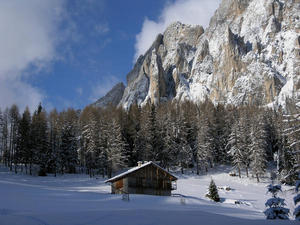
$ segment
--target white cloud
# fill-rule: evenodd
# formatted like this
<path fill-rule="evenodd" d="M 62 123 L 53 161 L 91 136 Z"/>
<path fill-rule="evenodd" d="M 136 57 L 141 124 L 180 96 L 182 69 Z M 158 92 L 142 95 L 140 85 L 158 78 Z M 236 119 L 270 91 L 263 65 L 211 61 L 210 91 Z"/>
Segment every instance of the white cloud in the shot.
<path fill-rule="evenodd" d="M 205 28 L 208 26 L 211 17 L 221 1 L 222 0 L 176 0 L 175 2 L 167 4 L 164 8 L 162 12 L 157 21 L 153 21 L 146 18 L 144 21 L 141 32 L 136 36 L 135 53 L 134 60 L 136 60 L 140 54 L 144 54 L 151 45 L 157 35 L 165 30 L 167 26 L 173 22 L 179 21 L 186 24 L 201 25 Z"/>
<path fill-rule="evenodd" d="M 24 76 L 28 76 L 28 69 L 33 68 L 42 68 L 48 65 L 56 57 L 56 53 L 55 49 L 58 41 L 57 26 L 61 17 L 64 1 L 60 0 L 8 0 L 0 0 L 0 77 L 0 107 L 5 107 L 15 103 L 24 108 L 27 104 L 32 110 L 43 98 L 43 94 L 36 88 L 30 85 L 23 80 Z"/>
<path fill-rule="evenodd" d="M 25 83 L 21 81 L 17 78 L 12 80 L 8 79 L 0 79 L 0 107 L 3 109 L 12 105 L 13 104 L 17 104 L 20 108 L 21 110 L 25 109 L 26 106 L 30 106 L 31 110 L 33 110 L 43 97 L 43 96 L 40 91 Z"/>
<path fill-rule="evenodd" d="M 92 92 L 90 97 L 90 101 L 94 102 L 100 98 L 106 95 L 112 88 L 115 85 L 120 81 L 117 77 L 113 76 L 107 76 L 105 80 L 103 80 L 97 84 L 92 87 Z"/>

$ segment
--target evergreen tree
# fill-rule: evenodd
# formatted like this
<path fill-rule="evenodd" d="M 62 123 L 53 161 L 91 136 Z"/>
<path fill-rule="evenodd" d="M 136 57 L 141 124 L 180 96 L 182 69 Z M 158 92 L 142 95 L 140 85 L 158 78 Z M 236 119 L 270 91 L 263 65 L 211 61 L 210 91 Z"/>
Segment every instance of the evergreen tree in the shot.
<path fill-rule="evenodd" d="M 228 144 L 227 147 L 229 147 L 229 151 L 228 152 L 232 157 L 232 163 L 235 169 L 236 168 L 238 171 L 239 176 L 241 179 L 241 169 L 244 163 L 244 161 L 243 161 L 245 157 L 241 148 L 242 144 L 241 143 L 241 135 L 240 128 L 238 122 L 237 122 L 233 125 L 231 133 L 229 136 Z"/>
<path fill-rule="evenodd" d="M 202 166 L 204 166 L 206 173 L 208 170 L 208 165 L 212 166 L 213 156 L 213 143 L 212 145 L 213 139 L 211 134 L 211 130 L 209 122 L 207 118 L 205 116 L 207 115 L 203 115 L 200 117 L 199 124 L 197 138 L 197 145 L 198 151 L 197 155 L 198 161 Z"/>
<path fill-rule="evenodd" d="M 60 139 L 61 141 L 60 134 L 60 128 L 62 125 L 62 121 L 60 118 L 56 109 L 54 109 L 50 112 L 49 117 L 49 136 L 50 134 L 49 141 L 49 147 L 51 152 L 50 159 L 50 166 L 53 173 L 54 171 L 55 176 L 56 176 L 59 165 L 60 160 L 59 153 Z"/>
<path fill-rule="evenodd" d="M 179 116 L 177 133 L 176 135 L 177 139 L 178 151 L 178 160 L 180 163 L 181 171 L 183 174 L 184 168 L 184 167 L 188 167 L 191 163 L 192 155 L 192 150 L 189 142 L 188 141 L 188 136 L 190 127 L 187 126 L 187 122 L 183 116 Z"/>
<path fill-rule="evenodd" d="M 296 195 L 294 198 L 293 197 L 294 203 L 296 207 L 293 214 L 294 214 L 296 220 L 300 221 L 300 203 L 299 205 L 300 201 L 300 193 L 298 193 L 299 191 L 300 184 L 300 180 L 297 180 L 296 182 L 295 189 Z M 299 176 L 298 178 L 300 178 Z"/>
<path fill-rule="evenodd" d="M 51 155 L 49 149 L 48 134 L 47 117 L 46 113 L 43 109 L 41 105 L 39 105 L 37 110 L 34 113 L 32 119 L 31 139 L 33 152 L 35 159 L 34 158 L 35 163 L 39 165 L 39 175 L 42 176 L 46 176 L 47 174 L 47 170 L 49 161 Z"/>
<path fill-rule="evenodd" d="M 284 199 L 277 197 L 278 192 L 281 191 L 281 186 L 279 185 L 274 185 L 270 184 L 269 186 L 268 184 L 268 192 L 272 194 L 272 198 L 268 199 L 265 205 L 268 209 L 264 211 L 265 216 L 266 214 L 267 219 L 282 219 L 286 220 L 288 219 L 289 209 L 283 207 L 286 205 Z"/>
<path fill-rule="evenodd" d="M 19 155 L 17 147 L 18 136 L 19 122 L 20 118 L 18 106 L 13 104 L 9 111 L 10 126 L 9 139 L 9 153 L 10 169 L 11 171 L 14 163 L 15 173 L 17 173 L 17 168 L 19 161 L 18 155 L 19 157 Z"/>
<path fill-rule="evenodd" d="M 160 129 L 158 125 L 156 113 L 156 109 L 155 105 L 150 105 L 152 106 L 149 106 L 148 116 L 147 120 L 145 124 L 144 130 L 145 136 L 146 134 L 147 141 L 144 158 L 148 161 L 154 161 L 159 160 L 159 155 L 162 148 L 162 138 L 160 135 L 161 130 Z"/>
<path fill-rule="evenodd" d="M 300 101 L 298 104 L 294 103 L 294 108 L 290 112 L 285 115 L 283 120 L 284 126 L 283 132 L 285 156 L 286 156 L 285 160 L 286 160 L 285 164 L 288 168 L 285 167 L 282 169 L 288 173 L 285 175 L 286 179 L 284 179 L 290 183 L 290 184 L 295 182 L 297 178 L 298 171 L 300 170 L 299 166 L 300 164 L 300 138 L 299 140 L 300 134 Z"/>
<path fill-rule="evenodd" d="M 8 167 L 9 165 L 9 147 L 8 143 L 9 139 L 8 122 L 8 109 L 6 109 L 3 113 L 3 121 L 2 130 L 1 134 L 2 134 L 1 140 L 2 144 L 1 143 L 3 153 L 2 158 L 3 163 Z"/>
<path fill-rule="evenodd" d="M 213 180 L 212 178 L 209 186 L 208 193 L 206 196 L 216 202 L 219 202 L 220 201 L 220 197 L 219 196 L 217 187 L 214 181 Z"/>
<path fill-rule="evenodd" d="M 59 150 L 61 163 L 60 165 L 61 171 L 63 174 L 66 170 L 69 173 L 75 173 L 76 171 L 77 160 L 78 158 L 77 151 L 78 147 L 77 134 L 78 128 L 77 123 L 78 119 L 76 111 L 72 109 L 68 109 L 66 112 L 62 112 L 61 115 L 63 121 L 62 123 L 61 132 L 60 136 L 61 134 L 60 152 Z"/>
<path fill-rule="evenodd" d="M 107 138 L 106 148 L 105 150 L 107 158 L 107 169 L 108 177 L 111 177 L 113 173 L 117 171 L 119 169 L 125 166 L 126 157 L 125 152 L 125 146 L 123 141 L 120 127 L 114 119 L 111 123 L 109 123 L 107 131 L 106 130 Z"/>
<path fill-rule="evenodd" d="M 258 183 L 259 181 L 259 177 L 265 172 L 266 166 L 266 146 L 265 139 L 266 141 L 264 130 L 261 125 L 261 119 L 258 119 L 258 121 L 256 121 L 252 124 L 251 135 L 252 144 L 251 145 L 251 154 L 250 154 L 252 173 L 256 176 L 257 180 Z"/>
<path fill-rule="evenodd" d="M 92 171 L 96 166 L 96 154 L 98 146 L 97 145 L 97 141 L 99 137 L 99 134 L 97 128 L 97 122 L 95 117 L 91 112 L 88 123 L 83 127 L 83 129 L 82 133 L 83 139 L 84 157 L 85 165 L 91 177 L 92 175 Z"/>
<path fill-rule="evenodd" d="M 26 107 L 19 124 L 18 145 L 17 143 L 18 154 L 17 159 L 18 157 L 20 162 L 24 163 L 26 172 L 27 174 L 27 168 L 28 164 L 32 163 L 33 153 L 31 147 L 30 139 L 31 125 L 31 117 L 30 112 L 28 107 Z"/>
<path fill-rule="evenodd" d="M 4 133 L 3 135 L 4 127 L 4 120 L 3 115 L 1 109 L 0 110 L 0 162 L 3 162 L 4 146 L 3 147 L 4 137 Z"/>

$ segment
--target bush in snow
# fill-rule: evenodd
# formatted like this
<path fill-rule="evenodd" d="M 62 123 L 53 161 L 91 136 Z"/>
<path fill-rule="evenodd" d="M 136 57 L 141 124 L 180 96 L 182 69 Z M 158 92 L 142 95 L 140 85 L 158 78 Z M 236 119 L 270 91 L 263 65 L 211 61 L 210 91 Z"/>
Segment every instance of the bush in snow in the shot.
<path fill-rule="evenodd" d="M 286 205 L 284 201 L 286 201 L 284 199 L 277 197 L 278 192 L 281 191 L 281 186 L 279 185 L 274 185 L 270 184 L 269 186 L 268 184 L 268 192 L 272 194 L 272 198 L 268 199 L 265 205 L 268 209 L 264 211 L 265 216 L 266 214 L 267 219 L 285 219 L 285 220 L 289 219 L 288 217 L 289 209 L 283 207 Z"/>
<path fill-rule="evenodd" d="M 300 180 L 297 180 L 296 183 L 296 187 L 295 189 L 297 194 L 294 198 L 294 202 L 295 206 L 297 206 L 295 209 L 293 214 L 294 214 L 296 220 L 300 221 L 300 204 L 297 203 L 299 203 L 300 201 L 300 193 L 298 193 L 300 185 Z M 298 204 L 298 206 L 296 205 Z"/>
<path fill-rule="evenodd" d="M 219 202 L 220 200 L 220 196 L 219 198 L 217 187 L 213 180 L 211 180 L 208 191 L 208 195 L 207 193 L 206 196 L 216 202 Z"/>

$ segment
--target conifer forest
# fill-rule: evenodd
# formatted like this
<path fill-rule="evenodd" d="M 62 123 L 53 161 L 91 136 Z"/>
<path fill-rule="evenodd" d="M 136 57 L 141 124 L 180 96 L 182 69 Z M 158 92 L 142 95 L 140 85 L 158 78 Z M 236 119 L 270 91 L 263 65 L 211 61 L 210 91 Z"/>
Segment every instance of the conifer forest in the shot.
<path fill-rule="evenodd" d="M 54 110 L 48 112 L 40 105 L 32 114 L 27 107 L 22 113 L 15 104 L 0 112 L 0 154 L 2 163 L 16 173 L 20 171 L 30 174 L 45 176 L 49 173 L 57 174 L 72 173 L 86 173 L 93 177 L 95 174 L 110 177 L 123 168 L 135 166 L 138 161 L 156 161 L 163 167 L 169 169 L 177 169 L 183 173 L 188 168 L 193 170 L 196 174 L 203 173 L 220 164 L 232 165 L 235 176 L 241 176 L 241 170 L 248 176 L 256 177 L 258 183 L 268 167 L 272 167 L 283 183 L 293 184 L 297 178 L 298 165 L 299 159 L 300 131 L 299 108 L 291 101 L 288 108 L 284 111 L 248 105 L 236 107 L 228 105 L 214 105 L 208 100 L 198 105 L 190 102 L 181 103 L 169 102 L 155 106 L 150 104 L 143 107 L 133 105 L 128 112 L 120 108 L 110 106 L 104 109 L 88 106 L 81 111 L 70 108 L 61 112 Z"/>

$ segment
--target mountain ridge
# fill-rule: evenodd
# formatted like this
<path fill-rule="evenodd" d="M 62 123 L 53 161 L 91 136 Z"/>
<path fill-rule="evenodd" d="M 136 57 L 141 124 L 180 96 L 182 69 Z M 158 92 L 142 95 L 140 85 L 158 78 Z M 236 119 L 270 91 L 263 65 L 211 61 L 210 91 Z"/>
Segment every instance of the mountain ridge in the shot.
<path fill-rule="evenodd" d="M 195 102 L 204 101 L 207 97 L 214 103 L 219 103 L 239 105 L 248 103 L 271 106 L 275 108 L 281 106 L 285 107 L 286 98 L 300 98 L 300 21 L 299 17 L 300 7 L 300 0 L 288 0 L 284 2 L 277 0 L 223 0 L 210 21 L 209 27 L 204 30 L 200 25 L 188 25 L 177 22 L 171 24 L 163 34 L 159 34 L 147 52 L 139 57 L 133 68 L 127 75 L 127 86 L 118 105 L 128 110 L 132 104 L 144 105 L 150 102 L 154 104 L 175 99 L 181 101 L 189 100 Z"/>

